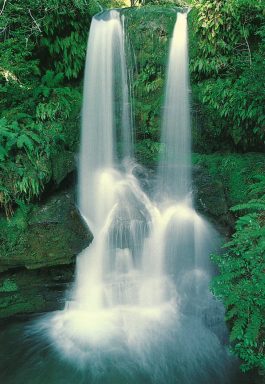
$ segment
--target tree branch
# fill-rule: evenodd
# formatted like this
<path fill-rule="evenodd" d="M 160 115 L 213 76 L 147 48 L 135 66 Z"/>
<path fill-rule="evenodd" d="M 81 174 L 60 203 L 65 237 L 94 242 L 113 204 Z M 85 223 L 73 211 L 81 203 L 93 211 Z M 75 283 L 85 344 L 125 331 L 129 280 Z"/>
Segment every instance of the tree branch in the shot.
<path fill-rule="evenodd" d="M 244 37 L 247 47 L 247 49 L 249 54 L 249 58 L 250 68 L 252 65 L 252 59 L 250 47 L 247 39 L 244 27 L 243 25 L 243 33 Z"/>
<path fill-rule="evenodd" d="M 7 28 L 8 27 L 4 27 L 1 31 L 0 29 L 0 34 L 6 33 L 5 32 Z"/>
<path fill-rule="evenodd" d="M 0 12 L 0 17 L 4 11 L 7 0 L 4 0 L 3 6 Z"/>
<path fill-rule="evenodd" d="M 39 25 L 35 19 L 34 18 L 32 14 L 30 9 L 28 9 L 30 15 L 34 23 L 39 31 L 40 32 L 42 32 Z"/>

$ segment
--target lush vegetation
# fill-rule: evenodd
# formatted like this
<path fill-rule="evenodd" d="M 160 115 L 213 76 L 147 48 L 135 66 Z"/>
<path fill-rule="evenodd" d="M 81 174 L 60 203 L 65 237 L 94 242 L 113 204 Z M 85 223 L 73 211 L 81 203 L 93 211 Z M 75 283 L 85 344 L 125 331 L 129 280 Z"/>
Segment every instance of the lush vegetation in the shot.
<path fill-rule="evenodd" d="M 191 14 L 190 61 L 194 102 L 194 136 L 195 146 L 198 151 L 206 153 L 217 151 L 243 152 L 264 150 L 265 132 L 265 123 L 264 88 L 265 11 L 262 1 L 239 0 L 210 2 L 206 0 L 198 2 L 194 1 L 194 8 Z M 225 253 L 212 257 L 221 269 L 213 284 L 213 290 L 216 296 L 222 299 L 227 311 L 227 320 L 231 329 L 230 338 L 233 351 L 243 360 L 242 369 L 246 371 L 252 368 L 259 368 L 264 374 L 265 364 L 264 336 L 265 320 L 265 281 L 264 277 L 265 257 L 265 226 L 264 215 L 265 209 L 264 158 L 256 159 L 255 163 L 246 168 L 246 157 L 238 157 L 236 163 L 230 155 L 220 161 L 211 172 L 219 172 L 219 179 L 224 179 L 224 169 L 226 168 L 224 181 L 230 192 L 228 203 L 233 213 L 238 217 L 232 239 L 225 246 Z"/>
<path fill-rule="evenodd" d="M 265 40 L 265 13 L 263 1 L 243 0 L 235 0 L 227 1 L 223 0 L 213 1 L 207 0 L 173 1 L 145 0 L 146 8 L 153 7 L 158 4 L 170 7 L 174 5 L 192 7 L 189 15 L 190 39 L 190 67 L 193 103 L 193 136 L 194 148 L 197 152 L 210 153 L 217 151 L 243 152 L 264 150 L 265 132 L 265 108 L 264 104 L 265 94 L 264 86 L 265 82 L 264 60 Z M 152 83 L 161 80 L 160 69 L 153 68 Z M 149 80 L 147 84 L 142 81 L 141 90 L 149 85 Z M 151 133 L 151 140 L 156 142 L 155 134 Z M 155 103 L 150 109 L 153 111 L 157 109 Z M 148 126 L 150 121 L 148 117 L 144 126 Z M 159 63 L 159 48 L 157 44 L 158 58 Z"/>
<path fill-rule="evenodd" d="M 249 196 L 250 200 L 246 203 L 234 206 L 231 210 L 243 213 L 236 222 L 236 230 L 232 238 L 225 246 L 226 252 L 222 255 L 217 255 L 213 256 L 213 260 L 217 263 L 220 269 L 220 275 L 215 278 L 213 284 L 213 291 L 217 297 L 222 299 L 227 309 L 226 318 L 231 327 L 230 339 L 232 343 L 234 352 L 243 360 L 242 368 L 244 371 L 258 367 L 264 375 L 265 369 L 265 324 L 264 320 L 265 316 L 265 212 L 265 174 L 254 177 L 253 183 L 249 188 Z"/>
<path fill-rule="evenodd" d="M 220 274 L 215 280 L 213 286 L 214 294 L 223 300 L 226 306 L 233 350 L 244 362 L 243 369 L 265 368 L 264 333 L 265 321 L 265 282 L 264 278 L 265 264 L 265 198 L 264 159 L 265 123 L 265 72 L 264 68 L 265 36 L 265 12 L 263 0 L 179 0 L 130 1 L 132 6 L 141 4 L 140 8 L 126 11 L 127 37 L 132 52 L 131 61 L 137 143 L 136 156 L 143 164 L 154 164 L 160 153 L 159 137 L 160 115 L 168 44 L 175 20 L 174 6 L 192 6 L 189 16 L 190 34 L 190 65 L 193 106 L 193 122 L 194 162 L 198 167 L 206 168 L 212 176 L 222 184 L 227 204 L 236 220 L 235 233 L 226 245 L 224 254 L 213 256 L 220 269 Z M 0 8 L 0 192 L 0 245 L 5 254 L 9 252 L 6 238 L 10 247 L 18 241 L 21 232 L 25 231 L 30 204 L 57 185 L 75 168 L 75 160 L 79 139 L 79 123 L 82 94 L 82 79 L 85 60 L 87 36 L 92 16 L 103 8 L 121 6 L 123 1 L 99 0 L 48 0 L 44 2 L 39 0 L 13 1 L 2 1 Z"/>
<path fill-rule="evenodd" d="M 135 113 L 136 139 L 136 157 L 143 163 L 148 164 L 156 162 L 159 156 L 160 148 L 160 125 L 161 109 L 164 86 L 166 62 L 168 54 L 169 36 L 171 35 L 175 22 L 176 16 L 175 12 L 170 8 L 161 9 L 161 7 L 154 6 L 135 9 L 131 11 L 126 10 L 126 15 L 128 35 L 130 50 L 133 54 L 130 60 L 132 64 L 133 94 L 134 109 Z M 140 31 L 135 35 L 135 30 Z M 144 33 L 145 39 L 141 39 Z"/>
<path fill-rule="evenodd" d="M 1 56 L 0 71 L 0 204 L 9 218 L 12 214 L 15 206 L 36 199 L 50 182 L 58 183 L 74 165 L 74 153 L 76 152 L 79 138 L 79 118 L 81 106 L 81 84 L 86 52 L 87 36 L 92 15 L 101 9 L 97 1 L 90 1 L 89 6 L 85 0 L 65 0 L 61 2 L 55 0 L 41 1 L 30 0 L 26 2 L 15 0 L 4 2 L 1 12 L 0 27 Z M 107 7 L 112 3 L 113 7 L 120 4 L 117 2 L 105 1 L 103 5 Z"/>
<path fill-rule="evenodd" d="M 8 217 L 12 214 L 14 205 L 23 202 L 28 202 L 40 195 L 46 185 L 56 174 L 53 164 L 58 164 L 57 159 L 63 153 L 74 151 L 78 140 L 80 104 L 81 94 L 77 86 L 72 86 L 74 80 L 81 76 L 84 63 L 87 34 L 90 19 L 81 2 L 65 1 L 61 3 L 51 0 L 44 3 L 40 1 L 29 1 L 23 4 L 19 1 L 6 2 L 2 12 L 0 29 L 1 33 L 0 100 L 0 201 Z M 65 24 L 69 29 L 65 30 Z"/>
<path fill-rule="evenodd" d="M 247 203 L 249 199 L 249 189 L 252 185 L 256 175 L 260 174 L 261 175 L 265 174 L 265 156 L 261 153 L 248 153 L 244 154 L 230 153 L 225 154 L 215 153 L 210 155 L 200 154 L 193 154 L 193 163 L 197 166 L 207 169 L 212 178 L 222 184 L 223 189 L 228 210 L 234 206 L 240 204 Z M 216 207 L 217 213 L 219 209 Z"/>
<path fill-rule="evenodd" d="M 264 66 L 265 32 L 265 13 L 263 1 L 240 0 L 224 1 L 220 0 L 215 2 L 205 0 L 194 3 L 194 8 L 191 13 L 191 33 L 190 42 L 191 70 L 196 122 L 195 126 L 198 133 L 196 144 L 197 148 L 203 152 L 220 150 L 245 151 L 264 150 L 265 130 L 265 107 L 262 101 L 265 97 L 264 85 L 265 81 Z"/>
<path fill-rule="evenodd" d="M 265 17 L 262 1 L 240 0 L 227 1 L 221 0 L 214 2 L 208 0 L 176 1 L 167 1 L 152 0 L 144 2 L 145 6 L 130 14 L 128 23 L 129 37 L 137 59 L 137 66 L 134 70 L 134 80 L 133 89 L 134 93 L 138 141 L 137 156 L 146 163 L 156 161 L 159 155 L 160 148 L 158 142 L 160 121 L 161 91 L 164 87 L 165 55 L 168 45 L 168 34 L 172 29 L 172 20 L 175 16 L 171 6 L 191 6 L 191 11 L 189 15 L 190 37 L 190 67 L 193 103 L 193 140 L 194 150 L 201 153 L 228 152 L 264 151 L 265 111 L 264 101 L 265 95 L 264 90 L 265 76 L 264 71 L 265 27 L 264 23 Z M 134 33 L 137 24 L 146 36 L 145 42 Z M 167 16 L 167 21 L 160 15 L 161 11 Z M 153 23 L 154 14 L 159 23 Z"/>

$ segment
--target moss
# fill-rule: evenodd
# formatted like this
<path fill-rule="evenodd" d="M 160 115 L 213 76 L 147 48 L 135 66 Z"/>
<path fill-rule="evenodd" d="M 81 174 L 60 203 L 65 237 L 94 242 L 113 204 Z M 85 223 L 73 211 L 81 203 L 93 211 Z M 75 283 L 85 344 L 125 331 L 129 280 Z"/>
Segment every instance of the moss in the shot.
<path fill-rule="evenodd" d="M 56 185 L 59 185 L 66 177 L 69 174 L 75 170 L 75 153 L 68 151 L 62 151 L 62 152 L 55 154 L 57 155 L 52 158 L 52 178 Z"/>
<path fill-rule="evenodd" d="M 4 289 L 0 289 L 0 318 L 4 318 L 20 314 L 42 312 L 59 309 L 63 308 L 65 292 L 73 280 L 74 270 L 74 265 L 69 265 L 67 266 L 53 267 L 30 271 L 23 269 L 15 271 L 6 272 L 0 276 L 0 287 L 4 287 Z"/>
<path fill-rule="evenodd" d="M 0 287 L 0 292 L 16 292 L 18 289 L 16 282 L 8 278 L 6 279 L 5 279 Z"/>
<path fill-rule="evenodd" d="M 265 174 L 265 155 L 258 153 L 250 153 L 246 154 L 213 154 L 209 155 L 193 154 L 193 163 L 198 166 L 206 169 L 214 181 L 222 184 L 228 208 L 240 203 L 246 202 L 248 201 L 249 187 L 253 181 L 253 177 L 257 174 Z"/>
<path fill-rule="evenodd" d="M 7 255 L 11 256 L 14 249 L 18 252 L 22 252 L 25 246 L 26 241 L 23 235 L 27 230 L 28 226 L 28 219 L 32 206 L 33 205 L 28 205 L 20 204 L 15 213 L 12 217 L 8 218 L 0 215 L 0 272 L 1 270 L 1 259 Z"/>
<path fill-rule="evenodd" d="M 2 218 L 0 224 L 2 230 L 0 234 L 0 272 L 13 268 L 25 267 L 29 269 L 33 269 L 56 265 L 63 265 L 73 263 L 75 256 L 91 242 L 92 236 L 88 229 L 83 223 L 75 206 L 74 201 L 74 196 L 72 191 L 62 191 L 51 197 L 45 202 L 33 205 L 27 210 L 18 209 L 13 218 L 9 220 Z"/>

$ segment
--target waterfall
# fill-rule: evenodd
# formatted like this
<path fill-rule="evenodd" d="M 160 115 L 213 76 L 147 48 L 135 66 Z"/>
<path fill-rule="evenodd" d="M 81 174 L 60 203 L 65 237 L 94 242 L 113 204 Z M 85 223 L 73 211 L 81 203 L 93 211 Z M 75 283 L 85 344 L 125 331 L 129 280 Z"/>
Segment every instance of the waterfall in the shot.
<path fill-rule="evenodd" d="M 177 285 L 179 279 L 183 279 L 186 272 L 190 273 L 193 269 L 194 278 L 198 279 L 202 274 L 197 272 L 202 268 L 204 274 L 209 272 L 210 266 L 208 255 L 213 247 L 217 235 L 207 222 L 200 217 L 193 208 L 191 190 L 191 138 L 189 88 L 188 53 L 187 13 L 178 13 L 171 41 L 167 71 L 161 134 L 161 142 L 163 146 L 163 150 L 159 165 L 158 178 L 158 195 L 163 203 L 160 210 L 162 215 L 165 219 L 165 226 L 163 243 L 165 244 L 164 257 L 164 262 L 166 270 L 175 276 Z"/>
<path fill-rule="evenodd" d="M 133 137 L 130 106 L 128 96 L 127 72 L 124 49 L 124 36 L 119 13 L 115 10 L 104 12 L 94 17 L 91 25 L 88 44 L 84 84 L 81 142 L 79 168 L 79 207 L 82 215 L 92 230 L 102 224 L 101 214 L 105 215 L 94 202 L 99 198 L 107 211 L 111 205 L 111 196 L 109 201 L 108 196 L 105 192 L 104 180 L 100 176 L 102 169 L 112 168 L 117 160 L 117 144 L 122 143 L 121 152 L 122 156 L 130 156 L 132 151 L 132 137 Z"/>
<path fill-rule="evenodd" d="M 189 99 L 188 50 L 187 25 L 187 13 L 178 13 L 177 20 L 175 25 L 171 42 L 168 65 L 165 98 L 163 112 L 161 143 L 165 144 L 165 149 L 162 157 L 160 161 L 160 173 L 161 188 L 175 199 L 180 200 L 188 199 L 191 186 L 191 145 Z"/>
<path fill-rule="evenodd" d="M 92 383 L 175 383 L 188 384 L 225 383 L 226 371 L 229 365 L 226 352 L 222 344 L 223 330 L 223 310 L 210 293 L 208 287 L 211 275 L 208 255 L 216 245 L 216 233 L 207 222 L 196 213 L 192 206 L 190 194 L 191 182 L 188 63 L 187 46 L 187 14 L 178 13 L 170 50 L 161 139 L 165 148 L 158 174 L 158 200 L 154 202 L 142 188 L 137 176 L 142 168 L 132 161 L 132 129 L 124 43 L 124 34 L 119 11 L 104 12 L 93 18 L 89 37 L 84 88 L 84 98 L 79 173 L 79 205 L 81 214 L 92 230 L 94 237 L 93 243 L 78 256 L 74 285 L 69 294 L 64 310 L 55 312 L 37 324 L 41 330 L 45 330 L 60 356 L 88 372 Z"/>

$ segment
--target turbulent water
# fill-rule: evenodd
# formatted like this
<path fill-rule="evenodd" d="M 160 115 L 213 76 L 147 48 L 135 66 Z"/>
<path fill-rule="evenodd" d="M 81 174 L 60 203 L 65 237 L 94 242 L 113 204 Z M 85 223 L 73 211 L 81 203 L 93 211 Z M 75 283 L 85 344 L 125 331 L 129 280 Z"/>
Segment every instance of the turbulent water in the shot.
<path fill-rule="evenodd" d="M 76 368 L 80 383 L 152 383 L 207 384 L 230 383 L 232 379 L 232 360 L 225 347 L 226 331 L 223 322 L 223 308 L 213 297 L 208 288 L 212 272 L 208 254 L 218 246 L 218 235 L 204 219 L 197 214 L 193 208 L 191 192 L 191 167 L 187 38 L 187 14 L 178 13 L 170 50 L 161 139 L 165 150 L 161 160 L 156 181 L 156 198 L 150 198 L 148 186 L 153 180 L 143 181 L 144 170 L 131 159 L 133 134 L 122 23 L 118 11 L 111 11 L 99 15 L 93 19 L 89 38 L 86 68 L 79 181 L 79 205 L 81 214 L 92 230 L 94 237 L 93 243 L 78 256 L 75 281 L 66 303 L 65 309 L 43 317 L 27 331 L 31 340 L 36 340 L 46 347 L 48 359 L 61 360 L 70 371 L 68 379 L 56 382 L 76 382 L 70 378 Z"/>

